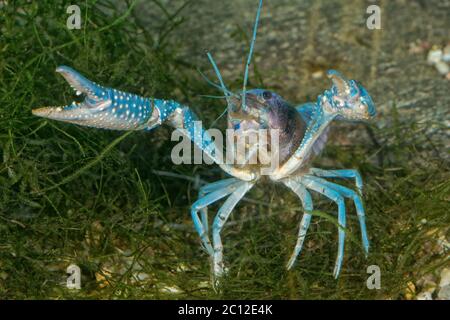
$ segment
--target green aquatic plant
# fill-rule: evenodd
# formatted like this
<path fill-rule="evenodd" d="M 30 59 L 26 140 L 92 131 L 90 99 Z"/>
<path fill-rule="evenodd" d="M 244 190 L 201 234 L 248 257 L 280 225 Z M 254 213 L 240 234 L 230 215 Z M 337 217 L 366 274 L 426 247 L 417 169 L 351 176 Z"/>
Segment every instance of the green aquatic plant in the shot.
<path fill-rule="evenodd" d="M 58 64 L 69 64 L 102 83 L 147 96 L 170 96 L 189 103 L 211 123 L 221 105 L 213 100 L 197 99 L 197 94 L 212 94 L 213 90 L 196 73 L 194 68 L 177 57 L 177 53 L 167 43 L 181 21 L 173 17 L 177 10 L 161 9 L 161 26 L 152 34 L 133 17 L 137 5 L 134 1 L 118 11 L 109 1 L 88 1 L 80 4 L 83 17 L 81 30 L 67 30 L 64 1 L 40 2 L 15 1 L 1 7 L 0 26 L 0 293 L 1 299 L 24 298 L 96 298 L 177 299 L 181 298 L 292 299 L 356 299 L 405 298 L 406 284 L 440 268 L 449 261 L 442 243 L 448 237 L 450 176 L 448 162 L 439 151 L 440 146 L 423 132 L 432 122 L 413 123 L 402 120 L 393 103 L 382 115 L 388 124 L 381 129 L 371 126 L 365 143 L 343 146 L 334 140 L 325 150 L 324 160 L 342 167 L 358 168 L 364 175 L 368 231 L 371 235 L 371 253 L 366 261 L 357 243 L 349 241 L 346 257 L 347 269 L 336 282 L 331 275 L 337 247 L 332 245 L 337 223 L 334 204 L 322 202 L 314 215 L 305 250 L 294 269 L 288 272 L 283 268 L 295 242 L 296 227 L 302 212 L 295 195 L 287 195 L 275 186 L 267 185 L 252 191 L 236 209 L 229 226 L 225 230 L 227 258 L 230 270 L 220 294 L 210 288 L 206 255 L 201 251 L 189 214 L 189 204 L 197 195 L 199 185 L 222 177 L 220 171 L 208 166 L 174 166 L 169 160 L 171 146 L 168 130 L 128 134 L 77 127 L 43 120 L 32 116 L 31 108 L 71 100 L 72 91 L 53 71 Z M 81 267 L 82 290 L 66 289 L 66 268 L 72 262 Z M 366 266 L 377 264 L 381 270 L 381 290 L 368 290 Z M 355 215 L 348 222 L 349 232 L 357 238 L 358 224 Z M 347 130 L 346 125 L 339 125 L 339 130 Z"/>

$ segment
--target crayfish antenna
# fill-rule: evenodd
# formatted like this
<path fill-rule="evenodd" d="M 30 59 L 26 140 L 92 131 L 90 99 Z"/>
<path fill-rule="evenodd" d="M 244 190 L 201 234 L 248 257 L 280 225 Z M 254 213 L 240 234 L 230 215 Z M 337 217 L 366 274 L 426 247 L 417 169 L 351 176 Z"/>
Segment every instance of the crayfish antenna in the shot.
<path fill-rule="evenodd" d="M 226 112 L 230 112 L 233 110 L 234 106 L 234 101 L 239 101 L 239 99 L 234 99 L 232 98 L 236 98 L 236 94 L 235 94 L 227 89 L 224 82 L 219 69 L 213 58 L 209 51 L 206 51 L 209 60 L 213 67 L 219 81 L 220 85 L 220 87 L 214 84 L 213 85 L 222 90 L 225 96 L 226 102 L 227 100 L 227 107 L 223 113 L 212 123 L 215 124 L 217 120 L 221 118 Z M 211 81 L 210 80 L 206 78 L 209 83 L 211 83 Z"/>
<path fill-rule="evenodd" d="M 210 52 L 208 52 L 206 53 L 209 60 L 213 67 L 219 81 L 220 85 L 221 88 L 228 102 L 228 99 L 230 95 L 230 91 L 227 89 L 225 85 L 222 77 L 218 67 L 213 58 Z"/>
<path fill-rule="evenodd" d="M 245 95 L 246 87 L 248 79 L 249 67 L 251 62 L 254 46 L 256 40 L 258 25 L 263 2 L 263 0 L 260 0 L 255 20 L 255 24 L 254 25 L 252 38 L 250 46 L 250 50 L 248 55 L 245 69 L 243 86 L 242 95 L 242 109 L 245 110 L 246 108 L 246 99 Z"/>
<path fill-rule="evenodd" d="M 224 88 L 223 88 L 219 85 L 215 83 L 206 76 L 201 70 L 197 69 L 197 70 L 204 80 L 210 85 L 218 89 L 223 91 Z M 230 96 L 234 94 L 233 93 L 225 88 L 225 89 Z"/>

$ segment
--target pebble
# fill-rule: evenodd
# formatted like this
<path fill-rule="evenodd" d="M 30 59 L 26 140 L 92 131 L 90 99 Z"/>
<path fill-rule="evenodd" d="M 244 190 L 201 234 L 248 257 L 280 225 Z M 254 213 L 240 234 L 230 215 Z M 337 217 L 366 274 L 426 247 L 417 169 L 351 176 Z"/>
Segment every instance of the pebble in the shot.
<path fill-rule="evenodd" d="M 443 51 L 442 60 L 446 62 L 450 62 L 450 42 L 444 49 Z"/>
<path fill-rule="evenodd" d="M 137 273 L 135 273 L 134 276 L 138 281 L 144 281 L 150 277 L 147 273 L 141 272 Z"/>
<path fill-rule="evenodd" d="M 427 274 L 422 277 L 417 283 L 417 285 L 421 287 L 422 291 L 416 295 L 416 299 L 419 300 L 433 300 L 433 294 L 436 290 L 437 286 L 435 277 L 431 274 Z"/>
<path fill-rule="evenodd" d="M 444 254 L 450 250 L 450 243 L 447 239 L 446 235 L 443 232 L 438 235 L 437 244 L 439 249 L 438 252 L 440 254 Z M 450 81 L 450 72 L 447 76 L 447 77 Z"/>
<path fill-rule="evenodd" d="M 446 286 L 450 285 L 450 268 L 445 268 L 441 271 L 440 276 L 440 281 L 439 286 L 442 288 Z"/>
<path fill-rule="evenodd" d="M 166 293 L 177 294 L 182 293 L 182 290 L 175 286 L 165 286 L 161 288 L 160 291 Z"/>
<path fill-rule="evenodd" d="M 412 300 L 414 297 L 416 292 L 416 288 L 413 282 L 409 281 L 406 286 L 404 293 L 406 300 Z"/>
<path fill-rule="evenodd" d="M 442 50 L 433 48 L 435 49 L 430 50 L 427 57 L 427 62 L 430 64 L 436 64 L 436 63 L 441 61 L 442 55 Z"/>
<path fill-rule="evenodd" d="M 446 63 L 450 61 L 450 44 L 448 44 L 445 48 L 441 49 L 439 47 L 435 46 L 428 52 L 427 60 L 428 64 L 433 65 L 436 69 L 441 75 L 445 76 L 446 79 L 450 80 L 450 66 Z"/>
<path fill-rule="evenodd" d="M 422 287 L 422 291 L 415 296 L 415 299 L 420 300 L 433 300 L 433 295 L 438 288 L 436 298 L 439 300 L 450 300 L 450 268 L 444 268 L 440 273 L 439 289 L 437 286 L 434 276 L 430 274 L 426 275 L 420 279 L 416 284 Z M 408 285 L 405 296 L 409 300 L 414 296 L 415 286 L 408 282 Z"/>
<path fill-rule="evenodd" d="M 416 298 L 418 300 L 433 300 L 432 295 L 432 293 L 428 292 L 422 292 L 418 294 Z"/>
<path fill-rule="evenodd" d="M 426 41 L 415 41 L 417 42 L 410 43 L 409 46 L 409 53 L 414 54 L 418 54 L 422 53 L 430 48 L 430 43 Z"/>
<path fill-rule="evenodd" d="M 324 72 L 322 70 L 318 70 L 320 71 L 317 71 L 313 73 L 311 74 L 313 75 L 311 75 L 313 79 L 319 79 L 323 77 L 324 76 Z"/>
<path fill-rule="evenodd" d="M 438 61 L 440 62 L 435 63 L 435 67 L 439 73 L 443 75 L 447 75 L 450 71 L 450 68 L 448 64 L 442 61 Z"/>
<path fill-rule="evenodd" d="M 439 292 L 438 295 L 438 299 L 443 300 L 450 300 L 450 285 L 445 285 L 447 286 L 442 287 Z"/>

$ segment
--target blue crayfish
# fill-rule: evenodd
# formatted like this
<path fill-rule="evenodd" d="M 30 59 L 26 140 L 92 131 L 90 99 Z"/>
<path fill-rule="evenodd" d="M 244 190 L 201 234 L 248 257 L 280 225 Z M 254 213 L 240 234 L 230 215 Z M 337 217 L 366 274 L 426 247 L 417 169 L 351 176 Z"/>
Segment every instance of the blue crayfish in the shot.
<path fill-rule="evenodd" d="M 313 206 L 310 189 L 330 199 L 338 205 L 338 252 L 333 275 L 338 278 L 343 260 L 346 220 L 346 210 L 344 198 L 350 198 L 354 202 L 361 230 L 363 247 L 367 255 L 369 248 L 369 242 L 366 230 L 365 213 L 361 197 L 363 184 L 360 174 L 354 169 L 336 170 L 326 170 L 310 167 L 311 159 L 320 153 L 326 142 L 331 120 L 368 120 L 376 114 L 374 103 L 365 88 L 357 81 L 345 79 L 339 72 L 332 70 L 328 71 L 328 75 L 332 82 L 332 87 L 319 96 L 316 102 L 303 104 L 295 107 L 286 102 L 280 95 L 265 89 L 246 89 L 247 82 L 262 4 L 260 0 L 248 56 L 246 64 L 242 91 L 235 93 L 227 89 L 216 64 L 210 53 L 207 55 L 217 75 L 219 84 L 212 84 L 222 90 L 227 103 L 227 118 L 228 128 L 234 130 L 236 135 L 244 135 L 249 132 L 261 129 L 275 129 L 279 132 L 277 151 L 279 162 L 277 167 L 268 174 L 270 180 L 284 184 L 299 197 L 304 209 L 304 214 L 301 220 L 296 245 L 287 265 L 288 270 L 292 267 L 301 250 L 311 221 Z M 194 225 L 204 247 L 211 258 L 213 276 L 217 280 L 224 272 L 221 232 L 234 207 L 263 175 L 261 165 L 239 165 L 224 163 L 219 156 L 223 153 L 205 129 L 196 132 L 194 123 L 198 118 L 190 108 L 175 101 L 144 97 L 101 86 L 89 80 L 68 66 L 61 66 L 56 69 L 74 89 L 78 95 L 85 96 L 82 102 L 59 107 L 44 107 L 33 110 L 33 114 L 46 118 L 98 128 L 122 130 L 149 130 L 166 123 L 183 132 L 186 136 L 231 177 L 203 186 L 199 192 L 199 199 L 191 206 L 191 213 Z M 212 240 L 210 240 L 207 207 L 223 198 L 227 198 L 216 215 L 212 224 Z M 335 178 L 354 179 L 357 191 L 328 181 L 324 178 Z M 247 153 L 256 153 L 263 145 L 256 143 L 248 147 Z"/>

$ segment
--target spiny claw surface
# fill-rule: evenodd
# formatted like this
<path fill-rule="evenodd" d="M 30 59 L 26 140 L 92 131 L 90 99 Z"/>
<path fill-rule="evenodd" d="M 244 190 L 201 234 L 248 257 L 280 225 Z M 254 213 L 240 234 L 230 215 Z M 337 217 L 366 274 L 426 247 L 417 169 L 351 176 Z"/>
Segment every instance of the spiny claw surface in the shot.
<path fill-rule="evenodd" d="M 73 69 L 67 66 L 61 66 L 56 69 L 56 72 L 61 74 L 73 89 L 76 96 L 82 98 L 81 102 L 74 101 L 68 105 L 58 106 L 44 107 L 32 110 L 33 114 L 41 117 L 93 127 L 110 129 L 127 130 L 140 129 L 155 118 L 156 120 L 159 115 L 157 111 L 153 106 L 151 99 L 141 97 L 136 95 L 105 87 L 91 81 Z"/>

